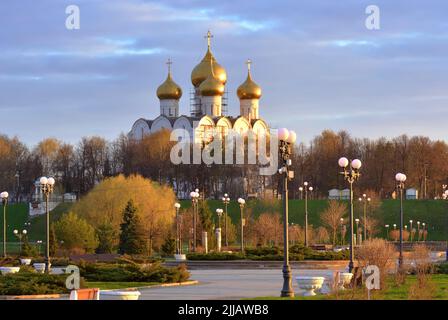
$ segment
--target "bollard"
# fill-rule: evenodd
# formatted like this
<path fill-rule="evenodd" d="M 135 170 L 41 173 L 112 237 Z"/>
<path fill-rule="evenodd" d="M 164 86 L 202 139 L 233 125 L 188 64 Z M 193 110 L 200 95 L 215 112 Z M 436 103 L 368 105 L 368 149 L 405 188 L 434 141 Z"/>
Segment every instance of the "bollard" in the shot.
<path fill-rule="evenodd" d="M 217 244 L 217 252 L 221 252 L 221 228 L 216 228 L 215 232 Z"/>
<path fill-rule="evenodd" d="M 202 245 L 205 253 L 207 254 L 208 252 L 208 236 L 206 231 L 203 231 L 202 234 Z"/>

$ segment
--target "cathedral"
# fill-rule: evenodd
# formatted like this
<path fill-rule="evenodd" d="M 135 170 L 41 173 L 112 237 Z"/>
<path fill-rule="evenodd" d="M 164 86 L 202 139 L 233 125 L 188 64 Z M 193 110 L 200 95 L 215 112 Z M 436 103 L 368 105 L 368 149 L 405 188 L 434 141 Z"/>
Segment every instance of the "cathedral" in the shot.
<path fill-rule="evenodd" d="M 141 118 L 135 121 L 129 134 L 130 139 L 140 140 L 145 136 L 164 128 L 170 130 L 183 129 L 196 139 L 205 139 L 206 135 L 211 131 L 224 135 L 229 128 L 241 134 L 252 130 L 257 136 L 269 133 L 268 125 L 259 115 L 259 103 L 262 93 L 260 86 L 256 84 L 252 78 L 250 67 L 252 62 L 247 60 L 247 78 L 238 88 L 236 93 L 240 102 L 240 114 L 236 116 L 226 115 L 227 106 L 226 89 L 227 76 L 226 71 L 217 61 L 211 50 L 211 35 L 210 30 L 207 34 L 207 50 L 204 57 L 193 69 L 191 73 L 191 82 L 193 86 L 191 94 L 189 115 L 179 114 L 179 102 L 183 92 L 180 86 L 174 81 L 170 66 L 172 61 L 168 60 L 168 74 L 166 79 L 157 89 L 156 93 L 160 103 L 160 115 L 152 120 Z"/>

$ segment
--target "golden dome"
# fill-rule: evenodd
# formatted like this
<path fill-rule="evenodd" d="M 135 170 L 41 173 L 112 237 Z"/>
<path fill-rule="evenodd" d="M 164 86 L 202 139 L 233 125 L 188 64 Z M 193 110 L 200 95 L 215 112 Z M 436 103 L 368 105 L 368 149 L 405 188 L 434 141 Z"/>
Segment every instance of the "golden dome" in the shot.
<path fill-rule="evenodd" d="M 212 36 L 209 30 L 207 34 L 208 48 L 206 53 L 204 57 L 201 61 L 192 71 L 191 76 L 191 80 L 192 84 L 196 87 L 200 85 L 210 74 L 210 64 L 212 61 L 213 68 L 213 72 L 215 76 L 221 83 L 225 84 L 227 80 L 227 75 L 225 70 L 222 66 L 218 64 L 210 49 L 210 40 Z"/>
<path fill-rule="evenodd" d="M 182 94 L 182 90 L 179 85 L 175 83 L 172 79 L 170 70 L 166 79 L 158 88 L 157 91 L 157 95 L 160 100 L 167 99 L 173 99 L 178 100 L 181 98 Z"/>
<path fill-rule="evenodd" d="M 224 92 L 224 85 L 219 79 L 215 77 L 213 72 L 210 72 L 209 76 L 200 84 L 199 89 L 202 96 L 218 96 L 218 95 L 222 96 Z M 211 69 L 211 66 L 208 67 Z"/>
<path fill-rule="evenodd" d="M 260 99 L 262 92 L 261 87 L 259 86 L 252 80 L 250 70 L 250 64 L 251 64 L 250 60 L 247 61 L 248 67 L 248 74 L 246 80 L 238 87 L 237 92 L 239 99 Z"/>

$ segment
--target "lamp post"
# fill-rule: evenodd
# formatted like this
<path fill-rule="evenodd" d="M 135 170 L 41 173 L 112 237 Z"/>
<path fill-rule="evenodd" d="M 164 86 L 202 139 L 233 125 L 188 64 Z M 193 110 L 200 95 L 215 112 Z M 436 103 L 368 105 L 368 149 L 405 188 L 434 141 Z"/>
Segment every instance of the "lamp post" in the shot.
<path fill-rule="evenodd" d="M 410 226 L 410 240 L 412 243 L 413 239 L 413 227 L 412 229 L 413 220 L 409 220 Z"/>
<path fill-rule="evenodd" d="M 425 225 L 426 225 L 423 221 L 422 226 L 422 240 L 425 241 Z"/>
<path fill-rule="evenodd" d="M 398 225 L 394 224 L 393 225 L 394 230 L 396 230 L 396 226 Z"/>
<path fill-rule="evenodd" d="M 228 234 L 227 229 L 228 221 L 227 223 L 228 217 L 228 204 L 230 203 L 230 199 L 227 193 L 225 193 L 223 198 L 222 199 L 223 203 L 225 207 L 224 224 L 224 238 L 225 246 L 228 247 Z"/>
<path fill-rule="evenodd" d="M 180 238 L 180 231 L 179 214 L 179 210 L 181 206 L 180 203 L 175 203 L 174 205 L 176 212 L 176 254 L 181 254 L 182 252 Z"/>
<path fill-rule="evenodd" d="M 417 221 L 417 237 L 418 235 L 417 241 L 420 241 L 420 223 L 421 225 L 420 221 Z"/>
<path fill-rule="evenodd" d="M 9 195 L 8 192 L 4 191 L 5 192 L 0 193 L 0 197 L 3 205 L 3 258 L 6 258 L 6 240 L 7 242 L 6 235 L 6 209 Z"/>
<path fill-rule="evenodd" d="M 218 226 L 215 231 L 216 235 L 217 247 L 217 251 L 220 252 L 221 250 L 221 218 L 223 214 L 223 209 L 219 208 L 215 210 L 217 211 L 216 212 L 218 217 Z"/>
<path fill-rule="evenodd" d="M 387 240 L 389 240 L 389 224 L 387 224 L 385 225 L 387 236 Z"/>
<path fill-rule="evenodd" d="M 343 222 L 344 224 L 344 219 L 342 218 L 340 218 L 341 234 L 341 245 L 344 245 L 344 232 L 343 228 L 344 226 Z"/>
<path fill-rule="evenodd" d="M 358 219 L 355 219 L 356 225 L 356 243 L 358 243 L 358 245 L 361 244 L 357 242 L 360 242 L 359 239 L 359 225 L 360 219 L 356 218 Z"/>
<path fill-rule="evenodd" d="M 445 190 L 446 188 L 446 184 L 444 190 L 444 198 L 446 200 L 448 200 L 448 190 Z M 448 242 L 447 240 L 446 253 L 446 260 L 448 263 Z"/>
<path fill-rule="evenodd" d="M 349 272 L 352 273 L 354 266 L 354 258 L 353 235 L 353 184 L 360 176 L 359 170 L 362 164 L 360 160 L 356 159 L 352 160 L 350 164 L 349 159 L 343 157 L 338 160 L 339 165 L 344 171 L 340 173 L 343 175 L 345 180 L 349 183 L 350 187 L 350 222 L 349 220 L 350 226 L 350 253 Z"/>
<path fill-rule="evenodd" d="M 241 225 L 241 253 L 244 254 L 244 212 L 243 212 L 245 204 L 245 200 L 241 198 L 239 198 L 238 201 L 240 207 Z"/>
<path fill-rule="evenodd" d="M 43 194 L 45 198 L 46 208 L 46 240 L 45 263 L 45 272 L 49 274 L 50 268 L 50 248 L 49 244 L 50 232 L 50 223 L 49 202 L 49 198 L 51 194 L 54 190 L 55 179 L 51 177 L 49 178 L 45 177 L 41 177 L 40 180 L 40 187 Z"/>
<path fill-rule="evenodd" d="M 308 191 L 310 191 L 310 193 L 313 189 L 313 187 L 309 186 L 308 188 L 309 183 L 305 181 L 303 184 L 303 186 L 299 187 L 299 191 L 303 192 L 304 190 L 305 194 L 305 245 L 307 248 L 308 244 Z"/>
<path fill-rule="evenodd" d="M 396 180 L 398 184 L 397 186 L 400 192 L 400 227 L 399 234 L 400 238 L 399 261 L 399 269 L 402 270 L 403 264 L 403 191 L 405 187 L 404 183 L 406 180 L 406 175 L 401 173 L 397 173 L 395 176 L 395 180 Z"/>
<path fill-rule="evenodd" d="M 191 192 L 190 195 L 192 201 L 193 207 L 193 228 L 192 226 L 193 232 L 193 239 L 192 252 L 196 252 L 196 247 L 197 243 L 196 239 L 197 233 L 196 227 L 197 229 L 197 211 L 199 195 L 198 191 L 196 191 L 197 189 L 196 190 Z"/>
<path fill-rule="evenodd" d="M 281 168 L 279 170 L 279 174 L 283 176 L 283 229 L 284 254 L 283 277 L 284 280 L 281 292 L 281 297 L 293 297 L 294 293 L 292 289 L 292 280 L 291 269 L 289 263 L 289 240 L 288 227 L 289 223 L 288 212 L 288 181 L 292 179 L 294 175 L 293 171 L 288 169 L 292 163 L 290 157 L 292 152 L 291 147 L 296 142 L 296 133 L 285 128 L 278 129 L 279 148 L 279 152 L 283 163 Z"/>
<path fill-rule="evenodd" d="M 27 230 L 22 230 L 22 233 L 18 233 L 20 232 L 16 229 L 14 230 L 13 231 L 14 235 L 18 237 L 19 241 L 19 253 L 21 256 L 22 252 L 22 238 L 26 236 L 27 232 Z"/>
<path fill-rule="evenodd" d="M 360 202 L 363 202 L 363 215 L 364 233 L 364 240 L 367 240 L 367 205 L 371 200 L 372 199 L 365 194 L 363 194 L 359 199 Z"/>

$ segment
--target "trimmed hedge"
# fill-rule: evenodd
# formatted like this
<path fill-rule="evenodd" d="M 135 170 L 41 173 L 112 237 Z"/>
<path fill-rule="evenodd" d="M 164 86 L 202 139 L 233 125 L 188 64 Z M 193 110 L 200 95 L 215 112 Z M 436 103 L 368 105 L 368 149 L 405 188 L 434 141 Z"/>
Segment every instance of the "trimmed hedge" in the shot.
<path fill-rule="evenodd" d="M 22 273 L 22 269 L 19 273 L 4 275 L 0 276 L 0 295 L 25 295 L 48 294 L 55 294 L 68 293 L 69 291 L 66 287 L 65 283 L 67 275 L 57 275 L 41 274 L 27 271 Z"/>
<path fill-rule="evenodd" d="M 128 263 L 117 263 L 113 264 L 109 263 L 80 263 L 79 266 L 81 275 L 88 281 L 97 282 L 149 282 L 166 283 L 183 282 L 189 279 L 190 275 L 185 266 L 181 265 L 177 267 L 165 267 L 160 265 L 160 263 L 146 264 L 145 265 Z"/>
<path fill-rule="evenodd" d="M 207 253 L 209 254 L 201 253 L 190 253 L 186 255 L 187 259 L 190 260 L 241 260 L 245 259 L 245 256 L 240 254 L 241 253 L 218 253 L 214 252 L 216 253 Z"/>
<path fill-rule="evenodd" d="M 260 247 L 258 248 L 245 248 L 245 255 L 238 253 L 220 253 L 214 252 L 206 254 L 204 253 L 193 253 L 187 254 L 187 260 L 215 260 L 219 261 L 230 260 L 244 260 L 267 261 L 283 261 L 283 251 L 278 247 Z M 330 251 L 317 251 L 299 244 L 290 247 L 290 261 L 317 260 L 347 260 L 349 257 L 349 253 L 347 250 L 338 252 Z"/>

